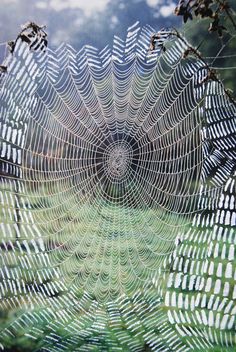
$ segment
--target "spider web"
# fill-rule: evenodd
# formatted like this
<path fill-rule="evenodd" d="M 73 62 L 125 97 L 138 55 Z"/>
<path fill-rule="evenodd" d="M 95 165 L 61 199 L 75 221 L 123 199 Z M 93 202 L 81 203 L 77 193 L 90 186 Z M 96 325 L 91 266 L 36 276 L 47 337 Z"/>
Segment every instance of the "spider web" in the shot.
<path fill-rule="evenodd" d="M 205 81 L 207 71 L 203 62 L 193 58 L 182 59 L 188 44 L 179 38 L 170 38 L 166 31 L 162 35 L 166 48 L 164 52 L 159 45 L 151 54 L 148 49 L 153 29 L 148 26 L 142 29 L 136 24 L 129 28 L 125 41 L 115 36 L 112 50 L 106 46 L 102 51 L 86 45 L 78 53 L 70 46 L 63 44 L 56 50 L 41 50 L 39 37 L 35 44 L 36 50 L 19 39 L 13 54 L 6 59 L 8 73 L 2 73 L 1 90 L 1 188 L 2 220 L 1 251 L 2 257 L 0 290 L 2 315 L 12 310 L 16 316 L 2 328 L 2 347 L 17 346 L 18 339 L 23 337 L 32 344 L 31 350 L 58 351 L 70 350 L 133 351 L 181 351 L 209 349 L 216 345 L 226 349 L 235 346 L 235 277 L 234 273 L 235 223 L 235 105 L 228 100 L 220 83 Z"/>

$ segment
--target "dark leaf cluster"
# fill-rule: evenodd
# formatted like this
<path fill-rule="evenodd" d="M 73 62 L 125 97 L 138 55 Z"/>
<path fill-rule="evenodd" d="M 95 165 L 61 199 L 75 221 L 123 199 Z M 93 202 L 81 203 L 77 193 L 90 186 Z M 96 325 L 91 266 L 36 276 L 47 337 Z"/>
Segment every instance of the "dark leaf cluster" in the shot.
<path fill-rule="evenodd" d="M 20 39 L 28 44 L 31 50 L 33 46 L 35 51 L 38 48 L 36 46 L 35 48 L 34 45 L 40 38 L 45 47 L 47 47 L 47 34 L 44 30 L 46 26 L 40 26 L 33 22 L 28 22 L 20 27 L 22 27 L 22 28 L 21 32 L 20 32 L 15 41 L 9 41 L 8 44 L 9 50 L 12 54 L 13 53 L 16 45 L 17 40 Z"/>
<path fill-rule="evenodd" d="M 171 37 L 172 33 L 171 29 L 166 28 L 168 29 L 163 29 L 158 32 L 153 34 L 151 38 L 151 40 L 149 50 L 152 51 L 156 49 L 156 47 L 160 49 L 161 51 L 165 52 L 166 50 L 164 44 L 166 40 L 166 39 Z"/>
<path fill-rule="evenodd" d="M 191 20 L 195 17 L 207 18 L 211 20 L 209 28 L 208 27 L 209 32 L 217 32 L 220 38 L 223 34 L 223 31 L 227 29 L 221 24 L 221 15 L 224 14 L 229 15 L 230 7 L 227 0 L 179 0 L 178 5 L 175 10 L 175 14 L 179 16 L 183 16 L 183 19 L 185 23 L 190 19 Z"/>

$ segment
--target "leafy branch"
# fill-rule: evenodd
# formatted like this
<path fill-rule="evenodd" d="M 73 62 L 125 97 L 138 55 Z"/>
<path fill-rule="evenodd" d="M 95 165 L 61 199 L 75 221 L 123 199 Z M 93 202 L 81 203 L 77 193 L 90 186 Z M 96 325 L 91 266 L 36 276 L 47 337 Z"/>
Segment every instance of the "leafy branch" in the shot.
<path fill-rule="evenodd" d="M 223 31 L 227 31 L 227 29 L 221 22 L 222 17 L 227 17 L 231 23 L 234 29 L 236 30 L 236 22 L 233 16 L 233 11 L 229 4 L 228 0 L 180 0 L 175 10 L 175 14 L 179 16 L 183 16 L 183 19 L 185 23 L 190 19 L 191 21 L 194 17 L 207 18 L 211 20 L 208 30 L 210 32 L 217 32 L 220 38 L 223 36 Z"/>

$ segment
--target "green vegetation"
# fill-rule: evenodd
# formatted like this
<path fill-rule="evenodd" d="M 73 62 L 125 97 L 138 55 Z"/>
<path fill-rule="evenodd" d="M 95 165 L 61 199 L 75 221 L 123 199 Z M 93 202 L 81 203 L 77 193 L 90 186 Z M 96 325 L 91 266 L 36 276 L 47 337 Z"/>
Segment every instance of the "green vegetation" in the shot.
<path fill-rule="evenodd" d="M 194 11 L 191 11 L 194 20 L 188 20 L 181 30 L 192 45 L 196 46 L 204 59 L 205 57 L 208 63 L 215 70 L 219 79 L 221 79 L 225 87 L 234 98 L 236 95 L 236 67 L 235 62 L 236 46 L 236 42 L 235 38 L 236 34 L 236 5 L 234 0 L 227 1 L 229 8 L 226 12 L 222 7 L 222 10 L 216 10 L 226 1 L 213 0 L 212 2 L 206 1 L 205 2 L 212 12 L 210 16 L 208 11 L 206 11 L 206 15 L 202 15 L 194 16 Z M 216 20 L 215 16 L 217 16 L 218 25 L 214 27 L 212 24 Z M 203 1 L 196 0 L 200 7 Z M 221 28 L 219 34 L 218 27 L 223 27 L 223 31 Z"/>
<path fill-rule="evenodd" d="M 38 304 L 31 312 L 37 317 L 37 323 L 33 320 L 29 323 L 28 311 L 18 306 L 9 305 L 7 309 L 2 304 L 1 313 L 1 327 L 7 327 L 22 318 L 14 338 L 2 334 L 1 341 L 9 352 L 35 351 L 47 346 L 52 347 L 54 342 L 47 338 L 55 334 L 60 337 L 66 351 L 86 350 L 97 351 L 116 351 L 115 346 L 123 351 L 130 351 L 129 342 L 135 343 L 143 351 L 150 351 L 144 336 L 153 328 L 153 340 L 157 339 L 160 332 L 159 317 L 162 316 L 161 324 L 165 324 L 167 316 L 162 313 L 167 311 L 159 295 L 162 290 L 164 296 L 167 289 L 166 277 L 153 279 L 152 274 L 162 262 L 162 256 L 158 256 L 162 242 L 164 251 L 168 252 L 172 247 L 172 241 L 176 232 L 171 233 L 171 225 L 183 229 L 184 217 L 172 218 L 159 210 L 132 209 L 106 204 L 97 198 L 97 206 L 92 206 L 88 199 L 79 202 L 72 192 L 68 192 L 61 197 L 50 187 L 50 197 L 47 196 L 48 190 L 43 185 L 38 188 L 38 193 L 29 193 L 27 198 L 32 208 L 33 217 L 44 238 L 44 244 L 49 256 L 50 262 L 59 266 L 63 280 L 69 285 L 76 283 L 76 289 L 74 298 L 77 304 L 82 301 L 84 292 L 89 292 L 88 298 L 79 312 L 73 304 L 66 301 L 66 291 L 62 290 L 54 294 L 46 295 L 44 301 Z M 65 300 L 60 309 L 65 315 L 67 307 L 71 314 L 71 319 L 65 324 L 62 317 L 53 318 L 49 321 L 43 315 L 51 306 L 50 297 L 54 297 L 55 302 L 59 303 L 60 299 Z M 31 270 L 23 270 L 21 274 L 26 286 L 30 291 L 37 286 L 40 293 L 40 283 L 36 273 L 43 268 L 40 264 Z M 22 256 L 28 256 L 23 246 L 24 238 L 19 239 L 11 238 L 15 251 L 14 260 L 9 266 L 12 270 L 19 265 Z M 106 302 L 115 301 L 122 293 L 126 293 L 128 303 L 115 306 L 119 311 L 119 318 L 113 318 L 109 311 L 109 306 Z M 134 260 L 148 248 L 152 248 L 147 257 L 143 256 L 143 264 Z M 142 231 L 145 231 L 145 243 L 137 249 L 136 245 Z M 71 327 L 78 321 L 82 322 L 83 328 L 75 334 Z M 223 349 L 216 346 L 207 351 L 234 351 L 228 347 Z M 58 278 L 51 277 L 50 281 L 43 281 L 44 286 L 53 282 L 57 286 Z M 99 309 L 93 310 L 93 304 L 98 300 L 103 301 Z M 196 337 L 182 337 L 182 344 L 188 343 Z M 121 220 L 113 223 L 114 212 L 118 212 Z M 20 304 L 21 299 L 27 300 L 28 296 L 17 293 Z M 6 251 L 2 248 L 3 259 L 10 257 L 10 251 L 6 256 Z M 130 323 L 134 319 L 138 328 L 133 330 Z M 23 254 L 16 245 L 17 240 L 21 242 Z M 104 328 L 93 328 L 99 320 Z M 191 247 L 195 246 L 196 242 L 185 242 Z M 189 293 L 189 298 L 197 294 L 194 290 Z M 11 219 L 5 217 L 4 223 L 11 223 Z M 160 236 L 157 243 L 153 231 Z M 124 340 L 117 340 L 117 331 Z M 131 263 L 126 262 L 127 257 L 134 259 Z M 145 217 L 146 228 L 141 226 Z M 167 246 L 165 241 L 169 235 L 169 241 Z M 203 243 L 198 250 L 207 246 Z M 13 296 L 10 292 L 4 298 Z M 166 270 L 174 270 L 169 265 Z M 211 292 L 208 292 L 206 297 L 210 298 Z M 36 290 L 32 297 L 37 298 Z M 148 282 L 143 290 L 144 281 Z M 132 282 L 135 273 L 137 279 Z M 199 325 L 199 331 L 205 327 Z M 145 260 L 149 267 L 144 266 Z M 120 282 L 117 278 L 121 273 Z M 5 187 L 4 192 L 10 192 Z M 139 231 L 139 237 L 134 230 Z M 215 330 L 216 335 L 221 332 Z M 57 215 L 52 218 L 51 214 Z M 133 268 L 134 272 L 129 272 Z M 20 196 L 22 201 L 24 197 Z"/>

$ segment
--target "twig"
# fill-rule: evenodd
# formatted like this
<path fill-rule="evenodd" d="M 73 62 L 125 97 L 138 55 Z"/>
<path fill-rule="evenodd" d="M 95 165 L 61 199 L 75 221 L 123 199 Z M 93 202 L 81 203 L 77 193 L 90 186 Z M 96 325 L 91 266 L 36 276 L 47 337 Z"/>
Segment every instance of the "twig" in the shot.
<path fill-rule="evenodd" d="M 181 35 L 176 29 L 172 29 L 174 30 L 169 32 L 169 36 L 175 36 L 183 42 L 187 47 L 187 48 L 183 54 L 183 58 L 185 58 L 191 53 L 201 61 L 204 65 L 208 72 L 208 76 L 205 78 L 208 80 L 212 80 L 216 81 L 222 86 L 225 93 L 231 102 L 232 102 L 235 106 L 236 102 L 229 92 L 224 86 L 221 80 L 217 77 L 216 72 L 208 63 L 202 56 L 200 52 L 198 51 L 198 47 L 197 49 L 189 45 L 189 44 L 185 38 L 181 36 Z M 160 33 L 158 33 L 152 36 L 152 45 L 153 43 L 153 39 L 159 39 L 160 37 Z"/>
<path fill-rule="evenodd" d="M 216 0 L 216 3 L 219 4 L 220 8 L 221 11 L 225 11 L 225 13 L 226 13 L 234 28 L 236 31 L 236 22 L 235 22 L 233 17 L 230 12 L 230 7 L 227 1 L 223 1 L 223 2 L 219 0 Z"/>

